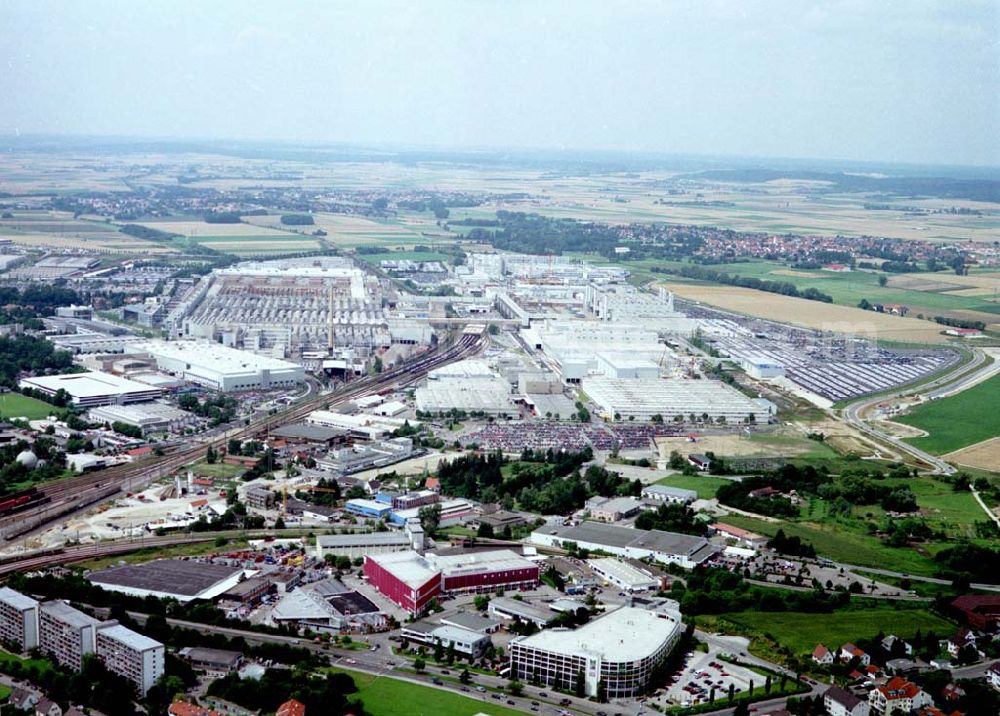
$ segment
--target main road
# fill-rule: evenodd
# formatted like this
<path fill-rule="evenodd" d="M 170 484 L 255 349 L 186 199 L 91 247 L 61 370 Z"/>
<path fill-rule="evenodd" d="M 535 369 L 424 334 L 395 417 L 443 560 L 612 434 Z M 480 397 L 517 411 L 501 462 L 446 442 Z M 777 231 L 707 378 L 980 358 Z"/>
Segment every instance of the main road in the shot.
<path fill-rule="evenodd" d="M 949 475 L 956 473 L 957 469 L 945 461 L 873 426 L 862 417 L 875 405 L 919 392 L 931 399 L 953 394 L 976 384 L 996 372 L 998 368 L 981 349 L 975 348 L 971 362 L 959 365 L 945 374 L 917 387 L 904 387 L 890 393 L 859 399 L 842 408 L 841 415 L 846 423 L 877 441 L 890 445 L 901 453 L 908 455 L 920 463 L 929 465 L 935 473 Z"/>

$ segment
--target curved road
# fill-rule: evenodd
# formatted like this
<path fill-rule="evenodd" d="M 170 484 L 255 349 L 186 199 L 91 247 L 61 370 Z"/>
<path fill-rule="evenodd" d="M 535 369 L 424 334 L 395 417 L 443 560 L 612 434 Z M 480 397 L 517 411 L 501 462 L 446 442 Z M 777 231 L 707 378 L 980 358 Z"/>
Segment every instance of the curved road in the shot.
<path fill-rule="evenodd" d="M 880 403 L 917 393 L 923 393 L 931 399 L 958 392 L 979 382 L 996 371 L 998 367 L 988 360 L 989 356 L 978 348 L 973 350 L 973 360 L 969 363 L 958 366 L 944 375 L 920 386 L 902 389 L 886 394 L 857 400 L 842 409 L 841 414 L 844 421 L 856 429 L 878 441 L 890 445 L 901 453 L 906 454 L 918 461 L 931 467 L 935 473 L 949 475 L 956 473 L 957 469 L 945 461 L 871 425 L 862 417 L 869 409 Z"/>

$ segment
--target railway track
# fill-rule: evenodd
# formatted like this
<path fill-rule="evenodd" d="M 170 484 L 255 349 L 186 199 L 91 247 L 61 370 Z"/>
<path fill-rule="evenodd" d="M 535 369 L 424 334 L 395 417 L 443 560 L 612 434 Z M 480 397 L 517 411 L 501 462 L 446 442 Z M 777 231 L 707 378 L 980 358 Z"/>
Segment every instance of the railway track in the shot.
<path fill-rule="evenodd" d="M 229 431 L 193 446 L 133 463 L 118 465 L 98 471 L 39 486 L 46 500 L 37 507 L 0 517 L 0 535 L 9 540 L 37 531 L 65 516 L 96 503 L 127 489 L 138 489 L 148 483 L 203 457 L 208 447 L 221 448 L 231 439 L 249 439 L 267 431 L 270 426 L 302 419 L 310 413 L 327 406 L 335 407 L 354 399 L 377 392 L 405 387 L 421 379 L 431 370 L 478 353 L 485 345 L 485 336 L 465 333 L 456 342 L 436 347 L 413 361 L 379 375 L 362 378 L 334 393 L 317 395 L 233 432 Z"/>

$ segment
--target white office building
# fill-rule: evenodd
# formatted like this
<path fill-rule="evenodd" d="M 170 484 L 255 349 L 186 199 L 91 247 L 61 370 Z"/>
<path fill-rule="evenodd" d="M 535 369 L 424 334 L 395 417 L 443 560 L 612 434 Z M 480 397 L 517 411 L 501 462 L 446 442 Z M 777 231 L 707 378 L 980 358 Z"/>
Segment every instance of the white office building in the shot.
<path fill-rule="evenodd" d="M 588 564 L 592 570 L 606 581 L 624 591 L 629 593 L 645 591 L 659 588 L 660 581 L 649 572 L 617 559 L 612 558 L 588 559 Z"/>
<path fill-rule="evenodd" d="M 681 636 L 682 626 L 679 614 L 658 613 L 632 607 L 622 607 L 575 629 L 550 629 L 525 637 L 515 637 L 509 644 L 511 676 L 525 682 L 540 682 L 551 687 L 576 690 L 578 677 L 583 674 L 583 693 L 595 698 L 602 689 L 608 699 L 632 697 L 642 693 L 657 666 L 668 656 Z"/>

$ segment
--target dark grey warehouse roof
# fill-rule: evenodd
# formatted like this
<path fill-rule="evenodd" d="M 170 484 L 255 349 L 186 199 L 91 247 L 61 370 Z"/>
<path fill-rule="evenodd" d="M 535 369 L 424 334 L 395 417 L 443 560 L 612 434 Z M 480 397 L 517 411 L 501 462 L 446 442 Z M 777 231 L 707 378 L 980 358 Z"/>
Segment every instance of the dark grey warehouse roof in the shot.
<path fill-rule="evenodd" d="M 189 560 L 163 559 L 142 564 L 121 566 L 93 572 L 87 578 L 98 585 L 105 584 L 190 597 L 196 596 L 217 584 L 243 571 L 242 568 Z"/>

